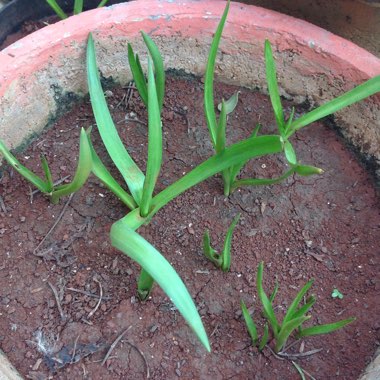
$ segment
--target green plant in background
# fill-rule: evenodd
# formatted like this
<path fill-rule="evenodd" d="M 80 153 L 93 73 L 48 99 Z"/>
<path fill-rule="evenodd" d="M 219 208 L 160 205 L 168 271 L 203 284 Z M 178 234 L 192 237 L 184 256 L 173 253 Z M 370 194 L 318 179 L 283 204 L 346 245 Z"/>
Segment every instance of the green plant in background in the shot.
<path fill-rule="evenodd" d="M 56 0 L 45 0 L 58 16 L 62 19 L 66 19 L 68 16 L 62 9 L 59 5 Z M 83 0 L 75 0 L 74 3 L 73 9 L 73 13 L 74 15 L 79 14 L 83 11 Z M 104 6 L 109 1 L 107 0 L 103 0 L 98 4 L 98 8 Z"/>
<path fill-rule="evenodd" d="M 262 262 L 258 265 L 257 276 L 257 290 L 259 298 L 263 308 L 263 314 L 267 322 L 264 328 L 263 337 L 259 344 L 259 340 L 256 326 L 243 301 L 241 301 L 242 312 L 247 328 L 252 340 L 253 344 L 258 346 L 260 351 L 264 348 L 268 341 L 268 326 L 270 326 L 275 342 L 275 346 L 274 351 L 279 354 L 285 347 L 287 340 L 294 331 L 295 337 L 299 339 L 304 337 L 330 333 L 344 327 L 355 320 L 355 318 L 350 318 L 333 323 L 303 328 L 302 325 L 312 317 L 307 314 L 316 301 L 315 295 L 310 295 L 302 305 L 301 302 L 312 285 L 314 280 L 309 280 L 299 292 L 289 307 L 280 325 L 275 315 L 273 306 L 272 305 L 278 289 L 278 284 L 269 299 L 263 288 L 263 275 L 264 263 Z"/>
<path fill-rule="evenodd" d="M 269 185 L 278 183 L 295 173 L 304 176 L 322 174 L 322 170 L 313 166 L 303 165 L 298 162 L 295 151 L 289 139 L 296 131 L 318 120 L 380 91 L 380 76 L 375 77 L 360 85 L 352 90 L 294 120 L 294 108 L 286 120 L 281 102 L 276 76 L 276 69 L 270 42 L 266 40 L 264 50 L 266 73 L 266 79 L 271 102 L 276 122 L 283 146 L 283 151 L 290 168 L 278 178 L 256 178 L 236 179 L 240 172 L 245 165 L 244 161 L 223 171 L 222 175 L 224 187 L 224 193 L 227 197 L 234 190 L 242 186 L 263 185 Z M 226 146 L 226 134 L 227 116 L 235 107 L 237 103 L 237 95 L 226 102 L 222 100 L 219 119 L 216 116 L 214 102 L 214 77 L 216 57 L 229 6 L 228 2 L 213 39 L 209 54 L 205 76 L 204 107 L 207 125 L 214 149 L 217 154 L 222 153 Z M 253 131 L 251 137 L 257 137 L 261 126 L 257 125 Z"/>
<path fill-rule="evenodd" d="M 271 52 L 269 42 L 266 43 L 267 76 L 271 79 L 269 90 L 279 127 L 280 135 L 257 135 L 261 126 L 256 126 L 251 137 L 226 147 L 226 134 L 227 116 L 237 103 L 237 94 L 228 101 L 222 101 L 219 120 L 216 119 L 213 98 L 213 74 L 217 49 L 229 8 L 228 2 L 220 22 L 211 47 L 207 68 L 205 87 L 205 107 L 207 123 L 215 150 L 215 154 L 156 195 L 154 191 L 157 178 L 161 170 L 162 154 L 162 135 L 161 116 L 165 87 L 165 75 L 163 62 L 157 47 L 149 36 L 142 32 L 143 39 L 149 53 L 147 75 L 145 76 L 138 56 L 128 45 L 128 58 L 132 74 L 141 97 L 148 110 L 148 149 L 147 166 L 145 175 L 131 157 L 120 138 L 110 115 L 101 84 L 97 65 L 93 37 L 89 35 L 87 49 L 87 77 L 90 96 L 98 130 L 109 155 L 124 179 L 129 190 L 128 192 L 114 179 L 93 148 L 91 141 L 91 129 L 81 133 L 80 156 L 84 154 L 87 159 L 79 158 L 78 169 L 73 181 L 75 185 L 50 189 L 52 183 L 50 171 L 45 160 L 43 164 L 46 179 L 42 180 L 18 163 L 6 148 L 4 144 L 0 145 L 0 152 L 16 170 L 55 201 L 70 192 L 78 190 L 91 172 L 101 180 L 130 210 L 127 215 L 112 225 L 110 234 L 112 245 L 138 263 L 142 268 L 138 284 L 138 294 L 143 300 L 148 296 L 155 282 L 162 288 L 194 331 L 202 344 L 210 351 L 210 346 L 201 318 L 187 289 L 176 271 L 157 249 L 135 231 L 142 225 L 148 223 L 155 214 L 165 205 L 183 192 L 218 173 L 222 173 L 226 195 L 242 185 L 258 185 L 275 183 L 295 172 L 302 175 L 320 173 L 320 169 L 310 166 L 302 165 L 297 162 L 294 151 L 288 140 L 291 135 L 304 126 L 345 106 L 351 104 L 375 93 L 380 90 L 380 76 L 369 81 L 340 97 L 293 121 L 292 115 L 286 122 L 279 108 L 281 105 L 275 77 L 271 63 Z M 257 157 L 284 152 L 292 168 L 278 179 L 246 179 L 236 180 L 238 173 L 248 160 Z M 279 326 L 274 317 L 265 310 L 278 342 L 285 342 L 287 333 L 294 324 L 295 315 L 288 316 L 293 325 L 285 324 Z M 297 318 L 308 319 L 303 315 L 298 315 L 302 310 L 302 306 L 296 313 Z M 264 335 L 264 345 L 266 344 L 269 327 Z M 82 166 L 81 162 L 85 162 L 85 170 L 78 170 Z M 307 334 L 310 330 L 306 329 L 298 334 Z M 54 191 L 58 191 L 53 198 Z"/>
<path fill-rule="evenodd" d="M 219 268 L 220 268 L 225 272 L 229 271 L 231 263 L 231 248 L 232 238 L 233 232 L 238 222 L 240 217 L 240 212 L 233 220 L 228 229 L 226 235 L 222 252 L 220 254 L 215 250 L 211 246 L 210 240 L 209 231 L 205 231 L 203 238 L 203 251 L 205 256 Z"/>

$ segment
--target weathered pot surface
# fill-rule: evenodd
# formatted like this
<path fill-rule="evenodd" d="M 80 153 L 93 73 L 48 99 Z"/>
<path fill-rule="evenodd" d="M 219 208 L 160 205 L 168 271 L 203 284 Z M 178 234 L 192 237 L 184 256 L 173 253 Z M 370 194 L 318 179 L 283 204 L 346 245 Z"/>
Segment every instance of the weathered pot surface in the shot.
<path fill-rule="evenodd" d="M 85 50 L 88 33 L 92 32 L 96 43 L 99 67 L 103 75 L 123 84 L 132 79 L 127 67 L 127 43 L 132 42 L 137 52 L 143 50 L 139 31 L 143 29 L 152 36 L 160 49 L 167 69 L 176 68 L 199 76 L 203 75 L 209 47 L 214 32 L 225 4 L 218 1 L 169 1 L 149 0 L 142 3 L 137 1 L 105 8 L 93 10 L 47 27 L 23 39 L 0 52 L 0 137 L 8 146 L 13 148 L 21 146 L 51 123 L 65 107 L 67 101 L 84 96 L 87 92 L 85 69 Z M 269 39 L 274 47 L 282 95 L 298 103 L 306 101 L 319 104 L 340 94 L 369 78 L 380 74 L 380 60 L 366 51 L 347 41 L 308 23 L 261 8 L 233 3 L 223 35 L 216 73 L 219 80 L 251 88 L 260 88 L 266 91 L 263 56 L 264 39 Z M 345 137 L 368 159 L 380 166 L 380 96 L 375 96 L 345 110 L 337 115 L 336 119 Z"/>

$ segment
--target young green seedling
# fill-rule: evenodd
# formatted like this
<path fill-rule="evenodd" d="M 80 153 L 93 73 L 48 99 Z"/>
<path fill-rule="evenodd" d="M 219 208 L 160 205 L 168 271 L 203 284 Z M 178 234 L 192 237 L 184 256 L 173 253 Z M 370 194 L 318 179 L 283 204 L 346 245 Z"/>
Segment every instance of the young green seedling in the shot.
<path fill-rule="evenodd" d="M 270 325 L 275 343 L 274 351 L 279 354 L 285 346 L 288 338 L 294 331 L 297 339 L 308 336 L 323 334 L 327 334 L 344 327 L 355 320 L 355 318 L 350 318 L 334 323 L 304 328 L 301 326 L 312 317 L 307 314 L 317 299 L 313 295 L 307 298 L 305 303 L 301 306 L 301 302 L 313 283 L 313 280 L 308 281 L 296 296 L 289 307 L 281 324 L 278 321 L 275 315 L 273 306 L 272 306 L 275 295 L 279 286 L 276 285 L 272 296 L 268 298 L 262 286 L 264 265 L 262 261 L 258 266 L 257 275 L 257 292 L 263 308 L 263 314 L 267 322 L 259 349 L 262 350 L 268 339 L 268 335 L 267 326 Z M 251 338 L 254 345 L 258 345 L 258 339 L 257 328 L 243 301 L 241 305 L 244 318 Z"/>
<path fill-rule="evenodd" d="M 240 213 L 235 216 L 227 231 L 222 252 L 220 254 L 211 247 L 210 241 L 209 230 L 205 231 L 203 238 L 203 251 L 206 257 L 212 262 L 219 268 L 220 268 L 225 272 L 229 271 L 231 263 L 231 248 L 232 238 L 233 232 L 238 222 L 240 217 Z"/>
<path fill-rule="evenodd" d="M 80 135 L 80 141 L 78 165 L 72 181 L 68 184 L 66 184 L 55 186 L 52 179 L 51 172 L 45 157 L 41 155 L 41 165 L 45 175 L 45 179 L 42 179 L 24 166 L 14 157 L 6 147 L 4 143 L 0 140 L 0 154 L 4 156 L 5 160 L 21 175 L 39 189 L 44 194 L 51 198 L 52 203 L 58 203 L 61 197 L 67 196 L 79 190 L 85 183 L 92 169 L 92 159 L 91 148 L 86 133 L 82 127 Z"/>
<path fill-rule="evenodd" d="M 57 15 L 59 17 L 62 19 L 66 19 L 68 16 L 59 5 L 56 0 L 45 0 L 54 11 Z M 82 12 L 83 10 L 83 0 L 75 0 L 74 2 L 73 11 L 74 15 L 76 15 Z M 98 8 L 104 6 L 109 1 L 107 0 L 103 0 L 98 4 Z"/>
<path fill-rule="evenodd" d="M 332 298 L 336 298 L 343 299 L 343 294 L 337 289 L 333 289 L 332 294 L 331 293 Z"/>

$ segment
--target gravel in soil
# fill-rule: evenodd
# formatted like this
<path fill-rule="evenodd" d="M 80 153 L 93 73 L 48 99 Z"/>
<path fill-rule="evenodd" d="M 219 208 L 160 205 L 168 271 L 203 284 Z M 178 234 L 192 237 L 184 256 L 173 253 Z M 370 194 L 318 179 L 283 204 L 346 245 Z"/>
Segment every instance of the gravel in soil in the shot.
<path fill-rule="evenodd" d="M 356 379 L 370 360 L 379 342 L 378 304 L 379 206 L 373 182 L 335 132 L 322 123 L 315 123 L 293 137 L 299 161 L 324 168 L 324 175 L 306 178 L 295 176 L 276 186 L 241 188 L 225 199 L 220 176 L 215 176 L 180 196 L 165 207 L 139 232 L 167 257 L 184 281 L 198 306 L 212 345 L 212 354 L 207 354 L 164 293 L 156 286 L 148 301 L 141 303 L 136 299 L 136 279 L 139 273 L 139 267 L 111 246 L 108 235 L 111 225 L 129 211 L 92 176 L 82 191 L 54 206 L 39 193 L 32 195 L 30 186 L 8 167 L 4 168 L 0 182 L 0 238 L 1 246 L 0 275 L 0 346 L 22 375 L 31 379 L 144 379 L 148 375 L 154 379 L 295 379 L 298 375 L 290 360 L 280 360 L 267 349 L 260 353 L 251 344 L 240 310 L 241 298 L 250 308 L 261 332 L 263 324 L 256 292 L 256 269 L 261 260 L 265 261 L 264 286 L 269 294 L 277 278 L 280 288 L 275 304 L 277 313 L 281 317 L 299 289 L 311 278 L 316 278 L 312 290 L 318 300 L 311 312 L 313 324 L 327 323 L 354 316 L 358 320 L 336 333 L 306 339 L 293 346 L 288 352 L 299 353 L 321 348 L 321 352 L 295 360 L 301 367 L 318 379 Z M 212 150 L 204 120 L 202 100 L 203 85 L 200 80 L 169 77 L 163 115 L 164 141 L 164 161 L 157 188 L 161 190 L 211 155 Z M 90 103 L 85 101 L 67 114 L 18 157 L 30 168 L 41 173 L 39 157 L 42 152 L 46 155 L 56 179 L 72 175 L 76 165 L 80 127 L 94 125 Z M 141 168 L 145 168 L 147 137 L 147 114 L 135 91 L 121 88 L 106 92 L 115 123 L 131 154 Z M 268 98 L 256 92 L 242 89 L 237 108 L 228 120 L 229 143 L 248 137 L 257 122 L 263 123 L 265 133 L 274 132 L 274 121 Z M 241 218 L 233 236 L 231 272 L 223 273 L 206 260 L 202 253 L 202 235 L 209 228 L 214 248 L 221 249 L 225 233 L 233 218 L 239 211 Z M 279 174 L 287 167 L 284 158 L 279 155 L 255 160 L 245 167 L 242 176 L 271 177 Z M 228 98 L 237 88 L 218 83 L 216 99 Z M 93 133 L 97 151 L 110 163 L 95 129 Z M 331 293 L 336 287 L 343 295 L 343 299 L 333 299 Z M 102 366 L 105 355 L 118 337 L 119 340 Z M 60 216 L 58 226 L 46 237 L 51 227 Z M 35 250 L 45 237 L 36 254 Z"/>

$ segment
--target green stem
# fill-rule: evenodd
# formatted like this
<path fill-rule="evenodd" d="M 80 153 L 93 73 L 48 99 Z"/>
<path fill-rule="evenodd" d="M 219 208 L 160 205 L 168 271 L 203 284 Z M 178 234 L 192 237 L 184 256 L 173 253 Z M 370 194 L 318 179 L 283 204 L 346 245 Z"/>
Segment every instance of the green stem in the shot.
<path fill-rule="evenodd" d="M 145 271 L 142 267 L 140 274 L 138 282 L 138 295 L 140 299 L 142 301 L 147 299 L 151 291 L 154 284 L 154 280 L 147 271 Z"/>

